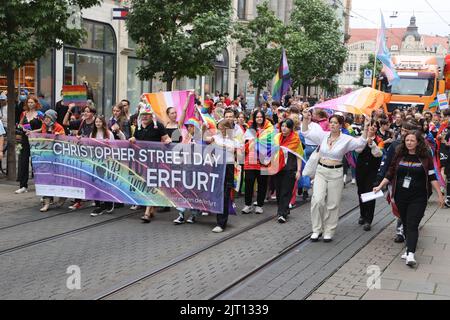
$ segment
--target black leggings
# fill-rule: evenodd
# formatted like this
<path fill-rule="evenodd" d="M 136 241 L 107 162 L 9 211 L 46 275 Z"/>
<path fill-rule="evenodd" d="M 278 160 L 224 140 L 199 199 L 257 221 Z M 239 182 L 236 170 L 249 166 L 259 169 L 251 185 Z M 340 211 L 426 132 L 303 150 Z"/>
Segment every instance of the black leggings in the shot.
<path fill-rule="evenodd" d="M 224 190 L 224 204 L 223 212 L 222 214 L 218 214 L 216 215 L 217 225 L 223 229 L 226 229 L 229 213 L 229 207 L 231 203 L 230 199 L 231 197 L 231 193 L 233 188 L 234 176 L 234 164 L 227 164 L 226 169 L 225 175 Z"/>
<path fill-rule="evenodd" d="M 406 239 L 406 244 L 407 252 L 415 253 L 418 240 L 418 230 L 420 222 L 424 215 L 425 210 L 427 205 L 427 199 L 410 202 L 395 201 L 400 214 L 401 220 L 403 224 L 403 229 L 404 235 Z"/>
<path fill-rule="evenodd" d="M 248 206 L 252 205 L 252 200 L 255 181 L 256 180 L 258 184 L 257 197 L 257 206 L 263 207 L 268 183 L 268 175 L 262 175 L 260 170 L 245 170 L 245 205 Z"/>
<path fill-rule="evenodd" d="M 361 194 L 373 191 L 375 180 L 376 182 L 376 176 L 378 168 L 363 167 L 357 166 L 356 171 L 356 179 L 358 191 L 360 208 L 360 216 L 364 219 L 365 223 L 371 224 L 373 220 L 374 216 L 376 201 L 374 200 L 364 203 L 361 200 L 360 196 Z"/>
<path fill-rule="evenodd" d="M 276 193 L 278 208 L 278 213 L 277 211 L 278 216 L 282 216 L 285 218 L 287 217 L 289 210 L 289 206 L 296 179 L 295 180 L 296 171 L 291 171 L 283 170 L 273 176 L 276 189 Z"/>
<path fill-rule="evenodd" d="M 22 187 L 28 188 L 29 171 L 30 155 L 30 145 L 28 144 L 22 144 L 22 148 L 19 154 L 18 173 L 18 180 L 20 184 L 20 188 L 24 188 Z"/>

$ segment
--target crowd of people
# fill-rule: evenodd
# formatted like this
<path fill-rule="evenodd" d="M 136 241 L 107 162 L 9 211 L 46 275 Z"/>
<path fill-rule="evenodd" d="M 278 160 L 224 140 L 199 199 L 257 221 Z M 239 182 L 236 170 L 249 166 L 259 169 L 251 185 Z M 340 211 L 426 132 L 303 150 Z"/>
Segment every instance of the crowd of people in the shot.
<path fill-rule="evenodd" d="M 337 229 L 342 193 L 350 175 L 357 188 L 360 205 L 359 224 L 368 232 L 374 218 L 375 200 L 363 202 L 361 194 L 383 190 L 389 185 L 388 199 L 398 219 L 395 242 L 407 242 L 404 256 L 407 265 L 414 266 L 418 235 L 418 227 L 434 188 L 440 205 L 450 207 L 450 198 L 444 199 L 444 184 L 450 173 L 450 161 L 447 160 L 450 148 L 450 132 L 447 128 L 450 112 L 420 112 L 415 106 L 405 110 L 395 110 L 389 114 L 381 107 L 369 116 L 316 109 L 301 97 L 286 95 L 282 101 L 263 101 L 260 106 L 249 109 L 240 95 L 232 101 L 228 95 L 216 92 L 214 96 L 196 97 L 196 117 L 186 118 L 187 101 L 179 118 L 176 107 L 167 108 L 168 123 L 162 123 L 145 100 L 139 103 L 134 114 L 129 101 L 125 99 L 112 107 L 112 115 L 109 120 L 97 113 L 94 103 L 90 101 L 82 108 L 60 102 L 43 112 L 39 98 L 30 94 L 21 100 L 22 109 L 17 120 L 17 138 L 21 145 L 18 170 L 19 194 L 28 191 L 30 159 L 30 145 L 27 137 L 31 131 L 96 139 L 139 141 L 153 141 L 165 143 L 214 144 L 226 149 L 231 160 L 227 162 L 224 186 L 224 213 L 217 215 L 217 224 L 212 232 L 222 232 L 227 226 L 230 199 L 244 194 L 244 206 L 241 210 L 242 214 L 263 214 L 265 201 L 273 199 L 277 201 L 278 223 L 285 223 L 299 195 L 304 201 L 311 197 L 312 242 L 318 241 L 322 236 L 325 243 L 332 241 Z M 177 207 L 177 216 L 173 224 L 194 223 L 203 212 Z M 92 216 L 108 213 L 125 204 L 95 201 Z M 63 206 L 65 198 L 56 202 L 50 197 L 44 197 L 41 211 L 46 212 L 52 205 Z M 314 153 L 317 164 L 312 175 L 303 175 L 303 169 Z M 146 207 L 141 221 L 148 223 L 156 215 L 157 207 Z M 200 113 L 206 113 L 217 122 L 213 134 Z M 234 185 L 234 171 L 237 162 L 241 167 L 240 185 Z M 75 199 L 69 208 L 75 210 L 86 204 L 80 199 Z M 280 147 L 279 157 L 273 160 L 273 146 Z M 274 161 L 278 161 L 275 171 L 271 170 Z M 1 125 L 0 135 L 5 134 Z"/>

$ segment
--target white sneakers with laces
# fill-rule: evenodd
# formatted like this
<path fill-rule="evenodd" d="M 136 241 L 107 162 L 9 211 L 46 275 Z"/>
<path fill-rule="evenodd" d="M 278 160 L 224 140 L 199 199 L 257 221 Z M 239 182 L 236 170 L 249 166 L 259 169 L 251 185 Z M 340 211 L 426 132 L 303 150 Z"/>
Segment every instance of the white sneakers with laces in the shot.
<path fill-rule="evenodd" d="M 28 192 L 27 188 L 23 187 L 15 191 L 15 194 L 21 194 L 26 193 Z"/>
<path fill-rule="evenodd" d="M 220 233 L 224 231 L 223 228 L 219 227 L 221 226 L 217 226 L 211 231 L 215 233 Z"/>
<path fill-rule="evenodd" d="M 410 266 L 411 267 L 415 266 L 417 263 L 414 256 L 414 253 L 410 252 L 409 252 L 406 258 L 406 265 Z"/>

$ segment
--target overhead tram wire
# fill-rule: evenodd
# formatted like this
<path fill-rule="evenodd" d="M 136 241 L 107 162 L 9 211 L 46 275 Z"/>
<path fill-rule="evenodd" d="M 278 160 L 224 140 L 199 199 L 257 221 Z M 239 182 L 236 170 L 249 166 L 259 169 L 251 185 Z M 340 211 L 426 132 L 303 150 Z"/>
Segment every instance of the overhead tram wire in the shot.
<path fill-rule="evenodd" d="M 348 10 L 353 14 L 358 16 L 363 19 L 371 23 L 376 26 L 377 26 L 377 29 L 380 29 L 379 24 L 356 12 L 352 9 Z M 404 41 L 401 38 L 392 32 L 391 32 L 389 28 L 386 28 L 386 30 L 387 34 L 392 36 L 392 37 L 396 38 L 401 41 Z M 340 0 L 337 0 L 337 3 L 345 10 L 346 9 Z"/>
<path fill-rule="evenodd" d="M 450 26 L 450 25 L 442 16 L 429 2 L 428 0 L 424 0 L 427 5 L 432 9 L 447 26 L 447 27 Z"/>

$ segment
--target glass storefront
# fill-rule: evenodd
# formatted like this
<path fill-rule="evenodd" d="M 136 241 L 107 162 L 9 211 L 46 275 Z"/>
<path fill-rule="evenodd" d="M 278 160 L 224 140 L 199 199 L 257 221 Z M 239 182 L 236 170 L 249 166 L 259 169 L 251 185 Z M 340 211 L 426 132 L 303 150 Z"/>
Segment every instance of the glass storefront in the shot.
<path fill-rule="evenodd" d="M 53 64 L 55 59 L 54 58 L 54 50 L 49 50 L 43 57 L 39 59 L 38 67 L 38 71 L 37 92 L 43 94 L 47 102 L 52 106 L 55 104 L 54 94 L 53 92 L 55 75 L 54 72 L 54 68 Z"/>
<path fill-rule="evenodd" d="M 109 25 L 91 21 L 83 20 L 83 27 L 87 32 L 87 37 L 81 49 L 73 48 L 65 45 L 64 52 L 64 84 L 69 85 L 84 84 L 82 83 L 87 82 L 92 92 L 92 98 L 96 106 L 98 113 L 109 117 L 112 112 L 112 107 L 115 102 L 116 64 L 116 43 L 114 31 Z"/>
<path fill-rule="evenodd" d="M 29 62 L 19 69 L 15 70 L 15 87 L 17 91 L 19 87 L 28 90 L 30 94 L 37 94 L 36 89 L 36 83 L 35 79 L 36 75 L 36 62 Z M 7 91 L 7 81 L 6 70 L 0 69 L 0 91 Z"/>
<path fill-rule="evenodd" d="M 134 113 L 140 100 L 141 93 L 147 93 L 151 91 L 150 82 L 148 81 L 141 81 L 137 74 L 138 68 L 142 66 L 144 62 L 138 58 L 129 57 L 128 60 L 127 85 L 127 98 L 130 102 L 131 112 Z"/>

